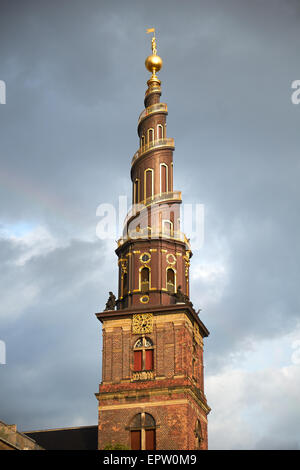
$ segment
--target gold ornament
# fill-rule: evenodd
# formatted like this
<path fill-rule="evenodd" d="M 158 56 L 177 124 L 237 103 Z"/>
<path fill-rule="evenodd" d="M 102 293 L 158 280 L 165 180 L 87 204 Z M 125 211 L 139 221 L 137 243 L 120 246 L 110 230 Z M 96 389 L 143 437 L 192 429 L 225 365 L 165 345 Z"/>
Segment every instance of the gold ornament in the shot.
<path fill-rule="evenodd" d="M 189 256 L 190 252 L 188 251 L 187 251 L 185 256 L 183 256 L 183 258 L 185 262 L 185 275 L 187 279 L 189 275 L 190 260 L 189 262 L 190 257 Z"/>
<path fill-rule="evenodd" d="M 185 263 L 185 276 L 188 277 L 189 275 L 189 268 L 190 264 L 187 260 Z"/>
<path fill-rule="evenodd" d="M 148 295 L 144 295 L 140 297 L 140 302 L 144 304 L 148 303 L 150 299 Z"/>
<path fill-rule="evenodd" d="M 167 260 L 168 263 L 172 265 L 174 265 L 176 262 L 176 256 L 175 258 L 174 254 L 170 253 L 172 254 L 169 254 L 166 256 Z"/>
<path fill-rule="evenodd" d="M 140 261 L 143 263 L 147 263 L 150 262 L 151 258 L 151 254 L 147 252 L 143 252 L 145 253 L 142 253 L 140 257 Z"/>
<path fill-rule="evenodd" d="M 127 272 L 127 260 L 122 260 L 121 263 L 121 269 L 122 275 L 126 274 Z"/>
<path fill-rule="evenodd" d="M 145 65 L 148 71 L 153 73 L 152 74 L 152 78 L 156 78 L 156 72 L 157 72 L 162 68 L 163 62 L 161 58 L 157 54 L 157 49 L 155 33 L 155 28 L 151 28 L 147 30 L 147 33 L 153 33 L 152 42 L 152 55 L 148 56 L 145 62 Z"/>

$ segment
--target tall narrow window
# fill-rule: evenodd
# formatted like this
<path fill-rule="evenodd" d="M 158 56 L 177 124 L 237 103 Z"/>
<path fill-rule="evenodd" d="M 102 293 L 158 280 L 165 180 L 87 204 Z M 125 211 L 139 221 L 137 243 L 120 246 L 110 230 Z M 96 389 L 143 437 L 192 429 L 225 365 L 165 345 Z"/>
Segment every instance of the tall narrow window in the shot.
<path fill-rule="evenodd" d="M 132 430 L 131 433 L 131 450 L 141 450 L 141 430 Z"/>
<path fill-rule="evenodd" d="M 157 138 L 158 140 L 163 139 L 163 126 L 160 124 L 158 124 L 157 127 Z"/>
<path fill-rule="evenodd" d="M 173 223 L 169 220 L 163 220 L 162 223 L 163 223 L 162 230 L 165 235 L 169 236 L 173 236 Z"/>
<path fill-rule="evenodd" d="M 156 450 L 156 424 L 153 416 L 148 413 L 143 412 L 134 416 L 134 417 L 131 421 L 129 429 L 130 429 L 131 450 Z"/>
<path fill-rule="evenodd" d="M 156 449 L 155 444 L 155 429 L 145 429 L 145 431 L 146 445 L 145 450 L 154 450 Z"/>
<path fill-rule="evenodd" d="M 145 370 L 153 370 L 153 349 L 148 349 L 150 350 L 145 350 Z"/>
<path fill-rule="evenodd" d="M 123 278 L 123 296 L 126 296 L 128 293 L 128 280 L 127 273 L 124 273 Z"/>
<path fill-rule="evenodd" d="M 148 267 L 143 267 L 140 272 L 140 289 L 142 292 L 146 292 L 149 291 L 150 285 L 150 271 Z"/>
<path fill-rule="evenodd" d="M 137 177 L 134 183 L 134 203 L 136 204 L 140 202 L 140 182 L 138 178 Z"/>
<path fill-rule="evenodd" d="M 150 145 L 154 140 L 154 130 L 155 129 L 151 128 L 149 129 L 148 130 L 148 144 Z"/>
<path fill-rule="evenodd" d="M 173 294 L 175 291 L 175 273 L 173 269 L 172 268 L 168 268 L 167 271 L 167 288 L 168 292 Z"/>
<path fill-rule="evenodd" d="M 172 209 L 170 212 L 170 220 L 174 228 L 174 212 Z"/>
<path fill-rule="evenodd" d="M 142 351 L 140 350 L 136 351 L 134 351 L 134 371 L 141 371 L 142 369 Z"/>
<path fill-rule="evenodd" d="M 161 163 L 160 166 L 160 193 L 163 193 L 168 192 L 168 167 L 165 163 Z"/>
<path fill-rule="evenodd" d="M 148 168 L 150 169 L 145 170 L 144 177 L 144 200 L 153 196 L 153 169 Z"/>

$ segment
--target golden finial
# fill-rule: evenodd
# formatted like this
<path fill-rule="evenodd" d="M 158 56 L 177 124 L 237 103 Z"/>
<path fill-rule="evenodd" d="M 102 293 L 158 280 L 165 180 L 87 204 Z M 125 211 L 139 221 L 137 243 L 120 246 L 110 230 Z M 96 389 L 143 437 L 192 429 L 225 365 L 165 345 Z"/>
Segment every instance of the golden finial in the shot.
<path fill-rule="evenodd" d="M 152 42 L 152 55 L 148 56 L 145 62 L 145 65 L 147 69 L 151 72 L 152 72 L 152 78 L 156 78 L 156 72 L 158 72 L 162 67 L 163 62 L 162 60 L 157 54 L 156 40 L 155 33 L 155 28 L 151 28 L 146 30 L 147 34 L 149 33 L 153 33 Z"/>

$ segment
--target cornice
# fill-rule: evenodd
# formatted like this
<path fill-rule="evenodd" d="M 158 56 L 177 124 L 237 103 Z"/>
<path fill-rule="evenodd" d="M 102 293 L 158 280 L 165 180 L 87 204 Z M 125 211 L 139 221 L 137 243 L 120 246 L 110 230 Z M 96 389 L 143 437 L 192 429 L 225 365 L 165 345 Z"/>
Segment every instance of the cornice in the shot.
<path fill-rule="evenodd" d="M 116 310 L 111 310 L 100 312 L 95 314 L 99 321 L 103 322 L 103 320 L 113 319 L 131 316 L 134 314 L 150 312 L 154 314 L 171 314 L 184 312 L 192 318 L 198 324 L 202 337 L 209 337 L 209 331 L 204 324 L 199 318 L 196 312 L 190 303 L 184 304 L 178 303 L 176 304 L 163 306 L 159 305 L 155 306 L 151 306 L 147 305 L 142 307 Z"/>

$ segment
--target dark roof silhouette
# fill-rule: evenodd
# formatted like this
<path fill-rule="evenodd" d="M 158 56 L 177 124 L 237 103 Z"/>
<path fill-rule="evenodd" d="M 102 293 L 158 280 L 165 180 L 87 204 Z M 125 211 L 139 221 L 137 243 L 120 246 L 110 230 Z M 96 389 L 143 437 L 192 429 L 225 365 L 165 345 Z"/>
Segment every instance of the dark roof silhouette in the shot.
<path fill-rule="evenodd" d="M 97 424 L 93 426 L 86 426 L 69 428 L 65 428 L 22 432 L 24 434 L 33 439 L 42 447 L 47 450 L 97 450 L 98 444 L 98 429 Z"/>

